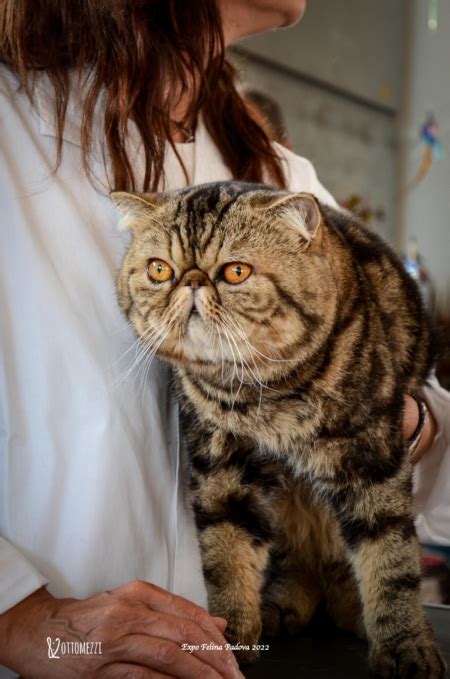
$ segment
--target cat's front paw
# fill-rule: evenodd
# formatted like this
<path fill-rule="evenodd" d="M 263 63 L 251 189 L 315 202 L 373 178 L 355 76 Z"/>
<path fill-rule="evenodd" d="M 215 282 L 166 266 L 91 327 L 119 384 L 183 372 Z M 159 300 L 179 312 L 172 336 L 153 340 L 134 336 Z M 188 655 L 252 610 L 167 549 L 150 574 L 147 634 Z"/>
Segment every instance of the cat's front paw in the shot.
<path fill-rule="evenodd" d="M 446 676 L 446 663 L 432 636 L 423 634 L 419 637 L 412 635 L 409 639 L 404 639 L 396 644 L 374 647 L 369 658 L 371 673 L 373 677 L 391 679 L 441 679 Z"/>
<path fill-rule="evenodd" d="M 239 664 L 247 664 L 255 662 L 259 655 L 259 651 L 257 649 L 262 629 L 261 621 L 259 620 L 253 622 L 249 621 L 246 623 L 242 621 L 234 623 L 229 620 L 225 634 L 226 638 L 233 647 L 233 651 Z"/>
<path fill-rule="evenodd" d="M 290 607 L 284 609 L 270 602 L 263 606 L 262 613 L 264 634 L 271 637 L 275 637 L 284 635 L 295 636 L 305 627 L 305 621 L 296 609 Z"/>

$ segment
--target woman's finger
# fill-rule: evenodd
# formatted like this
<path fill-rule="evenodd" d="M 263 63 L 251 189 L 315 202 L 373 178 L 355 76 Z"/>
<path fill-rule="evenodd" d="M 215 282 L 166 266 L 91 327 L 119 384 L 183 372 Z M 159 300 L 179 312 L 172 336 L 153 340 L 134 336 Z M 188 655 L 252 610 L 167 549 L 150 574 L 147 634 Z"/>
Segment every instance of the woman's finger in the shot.
<path fill-rule="evenodd" d="M 225 638 L 218 628 L 214 620 L 207 610 L 180 596 L 168 592 L 157 586 L 141 581 L 134 581 L 115 590 L 116 592 L 132 598 L 146 605 L 153 610 L 168 613 L 173 615 L 191 620 L 200 626 L 210 635 L 212 640 L 218 644 L 225 644 L 227 643 Z"/>
<path fill-rule="evenodd" d="M 231 677 L 239 677 L 236 671 L 232 674 L 221 675 L 218 671 L 192 654 L 184 652 L 178 644 L 164 639 L 150 637 L 146 635 L 138 634 L 124 637 L 120 646 L 114 650 L 126 661 L 133 663 L 179 679 L 222 679 L 222 676 Z"/>
<path fill-rule="evenodd" d="M 148 615 L 139 622 L 136 631 L 146 634 L 150 637 L 168 640 L 177 644 L 184 653 L 193 655 L 206 664 L 211 666 L 224 677 L 234 678 L 238 669 L 238 664 L 232 652 L 226 649 L 224 644 L 217 644 L 205 630 L 192 620 L 175 616 L 171 614 L 149 611 Z"/>
<path fill-rule="evenodd" d="M 109 664 L 98 670 L 96 676 L 100 679 L 174 679 L 171 675 L 161 673 L 155 670 L 132 663 L 118 662 Z"/>
<path fill-rule="evenodd" d="M 223 634 L 226 629 L 227 625 L 228 624 L 226 619 L 222 618 L 223 617 L 212 616 L 212 619 L 214 623 L 221 633 Z"/>

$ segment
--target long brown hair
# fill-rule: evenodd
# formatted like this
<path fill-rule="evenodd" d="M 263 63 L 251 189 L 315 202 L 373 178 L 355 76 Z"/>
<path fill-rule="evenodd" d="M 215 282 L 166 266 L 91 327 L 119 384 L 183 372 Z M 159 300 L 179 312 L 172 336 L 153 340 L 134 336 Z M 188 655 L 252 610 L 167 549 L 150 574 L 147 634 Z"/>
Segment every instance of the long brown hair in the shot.
<path fill-rule="evenodd" d="M 81 143 L 85 172 L 91 177 L 89 157 L 92 148 L 94 112 L 100 97 L 104 98 L 104 145 L 112 166 L 111 188 L 123 190 L 156 190 L 164 172 L 163 168 L 166 139 L 175 150 L 173 138 L 174 124 L 170 113 L 182 95 L 189 101 L 182 125 L 196 119 L 201 110 L 207 129 L 235 179 L 262 182 L 265 167 L 274 184 L 285 185 L 280 161 L 274 151 L 267 133 L 249 112 L 235 87 L 235 71 L 226 59 L 218 0 L 18 0 L 0 0 L 0 57 L 16 71 L 28 95 L 32 99 L 37 74 L 44 69 L 54 88 L 54 105 L 57 128 L 57 167 L 61 160 L 63 131 L 70 87 L 70 71 L 88 75 L 81 128 Z M 145 157 L 144 179 L 139 185 L 126 149 L 127 127 L 132 120 L 142 140 Z"/>

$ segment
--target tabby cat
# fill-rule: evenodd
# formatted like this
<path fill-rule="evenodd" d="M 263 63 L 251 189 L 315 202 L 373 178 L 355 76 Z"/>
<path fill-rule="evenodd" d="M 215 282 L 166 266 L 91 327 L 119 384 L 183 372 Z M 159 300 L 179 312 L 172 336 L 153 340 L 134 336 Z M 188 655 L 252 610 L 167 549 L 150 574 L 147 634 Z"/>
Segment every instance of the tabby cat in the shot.
<path fill-rule="evenodd" d="M 228 619 L 227 637 L 241 646 L 240 659 L 248 662 L 257 656 L 256 645 L 262 633 L 295 632 L 307 624 L 321 602 L 339 627 L 368 636 L 371 669 L 381 677 L 443 677 L 446 668 L 419 602 L 419 550 L 413 522 L 411 462 L 401 434 L 404 392 L 419 389 L 429 374 L 434 358 L 434 339 L 416 287 L 389 246 L 351 217 L 321 204 L 310 194 L 294 194 L 253 184 L 220 182 L 164 194 L 139 195 L 120 193 L 111 194 L 133 236 L 118 278 L 118 294 L 121 308 L 148 349 L 175 367 L 174 376 L 179 391 L 191 468 L 190 491 L 198 529 L 211 613 Z"/>

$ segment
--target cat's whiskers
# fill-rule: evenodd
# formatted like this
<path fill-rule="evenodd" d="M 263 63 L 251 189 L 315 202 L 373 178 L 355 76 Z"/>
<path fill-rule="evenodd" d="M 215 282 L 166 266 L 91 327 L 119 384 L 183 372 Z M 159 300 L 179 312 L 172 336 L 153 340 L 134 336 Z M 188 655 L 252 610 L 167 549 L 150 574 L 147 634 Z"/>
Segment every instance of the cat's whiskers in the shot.
<path fill-rule="evenodd" d="M 121 356 L 114 361 L 114 365 L 119 364 L 133 349 L 137 350 L 142 347 L 142 342 L 143 338 L 147 335 L 147 333 L 151 331 L 151 328 L 148 328 L 141 336 L 137 337 L 134 341 L 121 355 Z M 129 328 L 133 326 L 128 325 Z"/>
<path fill-rule="evenodd" d="M 250 356 L 254 364 L 257 375 L 254 374 L 248 363 L 244 358 L 241 351 L 238 350 L 242 360 L 250 372 L 252 377 L 256 380 L 256 384 L 253 383 L 252 378 L 250 378 L 250 383 L 254 386 L 259 386 L 259 393 L 257 413 L 257 417 L 259 417 L 262 401 L 262 397 L 263 389 L 268 389 L 267 385 L 263 382 L 258 369 L 254 360 L 251 350 L 247 347 L 249 350 Z"/>
<path fill-rule="evenodd" d="M 220 344 L 221 356 L 221 381 L 224 382 L 225 368 L 225 354 L 222 339 L 220 322 L 221 318 L 220 308 L 216 304 L 214 308 L 213 307 L 214 314 L 209 317 L 211 321 L 218 338 Z"/>
<path fill-rule="evenodd" d="M 145 374 L 148 374 L 148 370 L 155 354 L 160 345 L 172 328 L 172 324 L 167 330 L 167 325 L 171 320 L 160 319 L 160 323 L 163 327 L 153 328 L 149 327 L 133 344 L 131 348 L 135 347 L 136 351 L 134 359 L 128 369 L 125 369 L 115 382 L 115 387 L 126 381 L 135 369 L 138 368 L 134 378 L 135 382 L 141 374 L 141 383 L 142 393 L 144 393 L 145 383 Z M 146 360 L 150 355 L 151 358 L 146 371 Z M 129 349 L 124 355 L 128 354 Z"/>
<path fill-rule="evenodd" d="M 212 339 L 212 348 L 214 355 L 216 352 L 216 347 L 218 343 L 218 340 L 220 340 L 220 335 L 216 328 L 215 323 L 210 323 L 212 324 L 208 324 L 207 329 L 208 335 L 211 335 Z M 222 368 L 222 375 L 223 373 L 223 366 Z"/>
<path fill-rule="evenodd" d="M 182 346 L 182 336 L 181 338 L 182 325 L 180 324 L 178 324 L 178 332 L 177 339 L 175 343 L 175 344 L 179 346 Z"/>
<path fill-rule="evenodd" d="M 146 343 L 151 342 L 154 336 L 159 333 L 159 329 L 148 328 L 141 336 L 137 338 L 130 347 L 115 363 L 117 363 L 122 360 L 128 354 L 130 350 L 135 349 L 135 355 L 127 369 L 126 367 L 120 375 L 117 378 L 114 383 L 114 386 L 118 386 L 127 380 L 127 379 L 133 371 L 139 364 L 146 353 L 148 346 Z"/>
<path fill-rule="evenodd" d="M 217 337 L 218 342 L 220 346 L 221 362 L 221 381 L 224 382 L 225 376 L 225 354 L 223 344 L 221 331 L 221 327 L 218 321 L 220 320 L 220 316 L 216 313 L 215 315 L 209 314 L 208 318 L 209 322 L 207 326 L 208 332 L 212 330 L 214 341 Z M 213 345 L 213 352 L 216 346 Z"/>
<path fill-rule="evenodd" d="M 238 376 L 239 381 L 239 385 L 237 390 L 233 398 L 231 405 L 231 413 L 233 410 L 243 384 L 244 380 L 244 365 L 242 361 L 243 359 L 242 355 L 230 331 L 230 336 L 228 333 L 224 325 L 223 329 L 226 335 L 229 345 L 234 357 L 234 353 L 230 339 L 233 342 L 237 352 L 238 358 L 241 358 L 240 364 L 241 366 L 241 377 Z M 237 373 L 237 363 L 238 362 L 234 361 L 236 368 Z M 232 382 L 231 383 L 231 393 L 232 391 Z"/>
<path fill-rule="evenodd" d="M 220 346 L 221 352 L 221 377 L 222 383 L 224 380 L 225 362 L 224 351 L 221 333 L 220 332 L 219 327 L 216 323 L 215 326 L 216 328 L 216 324 L 217 326 L 216 332 L 219 339 Z"/>
<path fill-rule="evenodd" d="M 261 406 L 263 389 L 269 389 L 272 391 L 276 390 L 271 389 L 260 379 L 260 374 L 256 375 L 244 357 L 233 335 L 231 327 L 226 325 L 226 321 L 222 317 L 222 328 L 229 342 L 229 336 L 234 343 L 241 365 L 241 374 L 242 376 L 239 387 L 235 395 L 233 402 L 233 407 L 238 397 L 244 381 L 244 366 L 251 376 L 249 384 L 252 386 L 259 387 L 259 397 L 257 415 L 259 415 Z M 227 328 L 230 333 L 228 336 Z"/>
<path fill-rule="evenodd" d="M 121 325 L 110 333 L 108 335 L 109 337 L 113 337 L 118 334 L 126 331 L 130 332 L 132 329 L 128 320 L 125 324 Z"/>
<path fill-rule="evenodd" d="M 236 327 L 236 325 L 230 317 L 228 320 L 237 330 L 239 335 L 244 341 L 246 345 L 258 376 L 256 379 L 259 386 L 259 399 L 257 411 L 257 416 L 259 416 L 261 408 L 262 400 L 262 396 L 263 388 L 278 394 L 282 392 L 271 387 L 264 383 L 258 369 L 253 353 L 255 352 L 260 353 L 248 340 L 247 336 L 243 330 L 240 326 Z M 253 371 L 251 371 L 251 372 L 254 377 Z"/>
<path fill-rule="evenodd" d="M 143 362 L 139 370 L 141 374 L 142 405 L 144 409 L 144 404 L 145 388 L 150 368 L 159 348 L 170 333 L 175 325 L 176 319 L 174 319 L 167 328 L 160 338 L 155 340 L 152 344 L 149 350 L 144 357 Z"/>
<path fill-rule="evenodd" d="M 238 372 L 237 363 L 233 346 L 227 331 L 225 327 L 220 323 L 219 327 L 222 332 L 224 332 L 227 342 L 229 346 L 233 361 L 233 370 L 230 379 L 230 389 L 232 392 L 234 380 Z"/>
<path fill-rule="evenodd" d="M 226 333 L 226 329 L 223 329 L 225 333 L 225 336 L 229 346 L 232 355 L 233 365 L 233 370 L 232 374 L 230 378 L 230 389 L 234 388 L 233 387 L 234 380 L 237 373 L 237 364 L 235 356 L 233 347 L 227 332 Z"/>
<path fill-rule="evenodd" d="M 254 373 L 251 367 L 244 357 L 241 351 L 237 345 L 236 341 L 232 334 L 232 330 L 228 327 L 229 332 L 233 342 L 235 346 L 240 360 L 242 371 L 242 382 L 247 384 L 250 386 L 256 386 L 265 387 L 259 376 Z M 243 370 L 245 367 L 248 372 L 248 381 L 245 381 L 244 376 Z"/>
<path fill-rule="evenodd" d="M 223 319 L 227 324 L 229 328 L 234 330 L 237 334 L 240 339 L 244 341 L 250 356 L 253 362 L 255 369 L 258 373 L 258 376 L 262 379 L 259 373 L 259 370 L 253 355 L 257 349 L 249 342 L 248 337 L 241 327 L 232 319 L 230 314 L 224 311 L 223 314 Z"/>
<path fill-rule="evenodd" d="M 263 381 L 253 355 L 252 349 L 244 334 L 238 333 L 238 334 L 244 341 L 246 345 L 251 359 L 253 363 L 256 374 L 256 378 L 260 384 L 264 382 Z M 231 332 L 233 326 L 229 322 L 229 321 L 226 317 L 224 320 Z M 251 375 L 255 376 L 252 369 L 250 369 Z M 268 386 L 264 384 L 264 388 Z M 246 363 L 248 367 L 248 363 L 246 362 Z M 241 355 L 242 357 L 242 352 Z"/>
<path fill-rule="evenodd" d="M 216 304 L 214 310 L 216 314 L 216 318 L 220 321 L 223 329 L 224 324 L 228 328 L 234 344 L 239 354 L 241 360 L 242 378 L 239 390 L 244 382 L 243 367 L 245 366 L 247 370 L 255 380 L 255 383 L 250 376 L 250 385 L 256 386 L 259 385 L 260 393 L 259 404 L 261 403 L 262 395 L 262 389 L 267 388 L 263 381 L 253 356 L 252 355 L 251 347 L 247 343 L 247 347 L 257 375 L 255 375 L 252 369 L 244 358 L 242 353 L 239 349 L 233 333 L 233 328 L 231 324 L 227 322 L 228 320 L 226 315 L 222 307 Z M 222 382 L 224 378 L 223 374 L 224 362 L 223 353 L 222 355 Z M 237 327 L 238 334 L 242 335 L 242 334 Z M 221 337 L 220 332 L 218 333 L 220 341 L 221 341 Z M 223 346 L 221 342 L 221 349 L 223 352 Z M 245 334 L 243 339 L 246 340 Z M 259 406 L 258 408 L 258 414 L 259 412 Z M 230 344 L 229 338 L 228 343 Z"/>
<path fill-rule="evenodd" d="M 250 367 L 248 363 L 244 358 L 241 351 L 240 353 L 241 359 L 251 374 L 250 381 L 251 386 L 259 387 L 259 393 L 257 413 L 257 417 L 259 416 L 261 407 L 263 389 L 269 388 L 263 382 L 251 352 L 249 349 L 249 352 L 257 373 L 256 376 L 253 371 Z M 256 380 L 253 383 L 252 377 Z"/>
<path fill-rule="evenodd" d="M 157 329 L 152 331 L 149 336 L 145 338 L 143 337 L 144 341 L 137 357 L 134 363 L 128 372 L 128 376 L 136 367 L 137 371 L 135 376 L 135 380 L 138 378 L 145 363 L 146 356 L 150 353 L 155 342 L 157 342 L 160 336 L 161 330 Z"/>
<path fill-rule="evenodd" d="M 254 358 L 251 346 L 246 340 L 245 334 L 241 338 L 246 343 L 249 354 L 251 359 L 253 363 L 256 374 L 245 359 L 240 351 L 239 352 L 241 358 L 247 369 L 251 375 L 254 379 L 256 383 L 250 378 L 250 383 L 254 386 L 259 385 L 260 389 L 265 389 L 276 393 L 280 393 L 279 391 L 274 389 L 270 387 L 264 382 L 260 373 L 258 367 Z M 232 326 L 228 323 L 228 319 L 222 317 L 222 320 L 226 325 L 232 335 Z"/>

